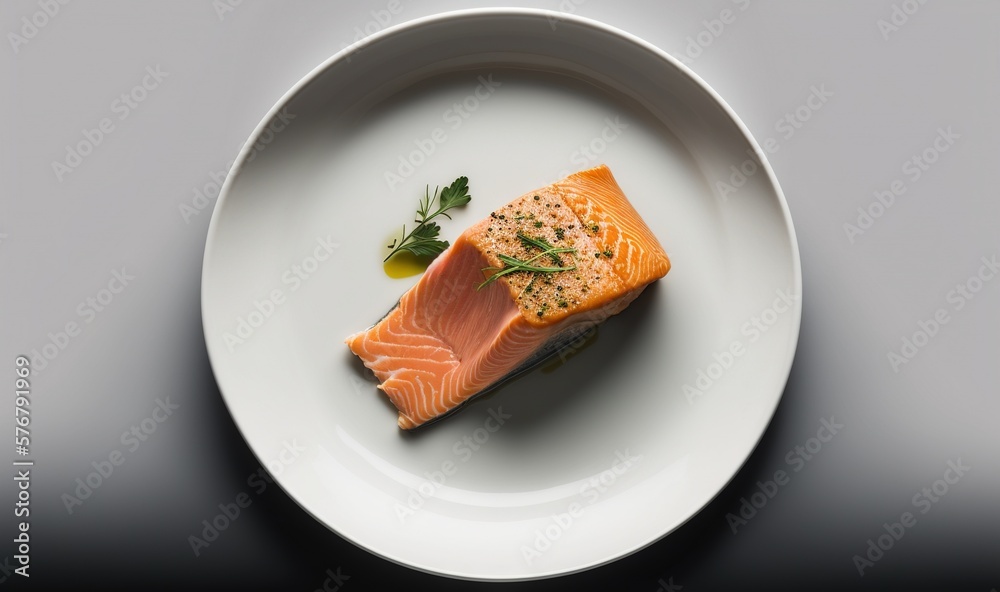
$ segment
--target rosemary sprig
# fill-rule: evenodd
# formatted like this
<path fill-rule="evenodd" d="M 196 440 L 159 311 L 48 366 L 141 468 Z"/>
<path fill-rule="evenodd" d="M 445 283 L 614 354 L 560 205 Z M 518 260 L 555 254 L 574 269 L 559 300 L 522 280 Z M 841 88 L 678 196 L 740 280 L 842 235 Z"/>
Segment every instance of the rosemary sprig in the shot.
<path fill-rule="evenodd" d="M 481 269 L 484 273 L 490 270 L 497 270 L 476 288 L 478 290 L 506 275 L 517 272 L 550 273 L 575 270 L 577 266 L 562 266 L 562 262 L 558 255 L 560 253 L 576 253 L 576 248 L 556 248 L 543 239 L 530 237 L 519 232 L 517 235 L 523 244 L 541 249 L 541 252 L 526 260 L 521 260 L 511 256 L 501 254 L 497 256 L 504 264 L 504 268 L 490 267 Z M 537 266 L 534 262 L 543 257 L 548 257 L 553 259 L 558 267 Z"/>
<path fill-rule="evenodd" d="M 556 265 L 562 265 L 562 261 L 557 254 L 556 248 L 542 238 L 533 238 L 518 231 L 517 236 L 526 248 L 534 247 L 544 251 L 552 251 L 548 253 L 550 257 Z"/>
<path fill-rule="evenodd" d="M 449 186 L 440 191 L 436 188 L 432 197 L 429 192 L 429 185 L 425 190 L 425 196 L 421 199 L 417 212 L 418 218 L 413 221 L 418 225 L 407 235 L 405 223 L 399 240 L 395 240 L 386 247 L 392 250 L 385 258 L 384 263 L 398 251 L 406 250 L 417 256 L 435 257 L 446 249 L 449 245 L 448 241 L 439 240 L 440 226 L 433 219 L 442 215 L 451 219 L 448 210 L 465 205 L 472 199 L 468 192 L 468 178 L 462 175 Z M 438 206 L 432 211 L 436 201 Z"/>

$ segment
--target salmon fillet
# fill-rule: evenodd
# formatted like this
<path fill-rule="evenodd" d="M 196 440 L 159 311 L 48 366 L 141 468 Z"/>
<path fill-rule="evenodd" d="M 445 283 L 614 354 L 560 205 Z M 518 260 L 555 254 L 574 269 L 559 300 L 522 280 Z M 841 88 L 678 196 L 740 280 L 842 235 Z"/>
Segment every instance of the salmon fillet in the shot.
<path fill-rule="evenodd" d="M 549 186 L 525 194 L 492 212 L 488 217 L 466 230 L 430 265 L 421 279 L 399 299 L 398 305 L 373 327 L 348 337 L 346 343 L 380 381 L 379 387 L 399 410 L 398 427 L 409 430 L 440 417 L 557 351 L 559 347 L 588 329 L 625 309 L 650 283 L 666 275 L 671 266 L 667 254 L 621 190 L 608 168 L 603 165 L 571 175 Z M 546 241 L 553 246 L 576 248 L 576 252 L 556 255 L 564 267 L 576 266 L 576 270 L 547 273 L 513 272 L 477 289 L 492 272 L 483 268 L 503 268 L 499 254 L 527 260 L 541 251 L 523 244 L 517 233 Z M 556 266 L 556 259 L 535 261 L 538 266 Z"/>

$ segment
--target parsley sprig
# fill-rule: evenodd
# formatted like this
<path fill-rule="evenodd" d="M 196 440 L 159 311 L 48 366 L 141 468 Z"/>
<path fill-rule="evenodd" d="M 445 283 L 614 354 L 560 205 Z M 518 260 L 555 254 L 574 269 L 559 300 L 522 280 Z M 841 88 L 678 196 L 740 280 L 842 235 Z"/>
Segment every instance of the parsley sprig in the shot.
<path fill-rule="evenodd" d="M 420 201 L 415 221 L 417 225 L 408 235 L 404 223 L 400 239 L 396 239 L 386 247 L 392 251 L 382 261 L 386 261 L 399 251 L 407 251 L 417 256 L 435 257 L 448 248 L 449 242 L 445 240 L 439 240 L 440 226 L 433 219 L 442 215 L 451 220 L 448 210 L 465 205 L 471 201 L 468 186 L 468 178 L 463 175 L 442 190 L 436 187 L 433 197 L 429 191 L 429 185 L 425 190 L 425 195 Z"/>

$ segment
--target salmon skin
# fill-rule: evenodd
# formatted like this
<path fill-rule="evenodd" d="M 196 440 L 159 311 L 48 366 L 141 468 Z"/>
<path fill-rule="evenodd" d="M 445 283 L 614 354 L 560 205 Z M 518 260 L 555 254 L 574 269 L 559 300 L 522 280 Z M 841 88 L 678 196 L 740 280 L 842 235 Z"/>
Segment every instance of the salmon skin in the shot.
<path fill-rule="evenodd" d="M 397 426 L 409 430 L 445 416 L 477 396 L 538 365 L 611 316 L 624 310 L 650 283 L 666 275 L 671 265 L 666 252 L 625 196 L 608 168 L 603 165 L 570 175 L 553 184 L 525 194 L 490 213 L 488 217 L 466 230 L 430 265 L 422 277 L 376 325 L 346 338 L 347 345 L 378 378 L 380 388 L 399 411 Z M 505 265 L 500 255 L 527 261 L 540 254 L 542 249 L 521 237 L 559 248 L 576 249 L 536 259 L 532 264 L 541 267 L 576 267 L 571 270 L 550 272 L 516 271 L 482 286 L 485 279 Z"/>

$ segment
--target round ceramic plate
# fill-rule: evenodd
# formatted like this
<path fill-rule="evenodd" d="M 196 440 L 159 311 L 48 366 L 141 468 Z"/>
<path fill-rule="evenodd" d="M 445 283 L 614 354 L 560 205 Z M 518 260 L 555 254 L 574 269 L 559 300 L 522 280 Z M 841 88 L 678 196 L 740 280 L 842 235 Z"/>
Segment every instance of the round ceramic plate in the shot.
<path fill-rule="evenodd" d="M 226 404 L 246 440 L 283 489 L 311 515 L 343 537 L 387 559 L 428 572 L 479 580 L 531 579 L 570 573 L 607 563 L 651 544 L 689 519 L 721 491 L 752 453 L 779 402 L 795 351 L 800 321 L 800 263 L 787 205 L 759 147 L 726 103 L 692 72 L 655 47 L 607 25 L 556 13 L 516 8 L 453 12 L 393 27 L 331 58 L 305 77 L 276 104 L 244 147 L 217 201 L 208 236 L 202 279 L 203 319 L 208 352 Z M 443 238 L 453 238 L 501 204 L 569 173 L 605 162 L 671 257 L 674 268 L 622 313 L 601 325 L 595 337 L 459 412 L 415 434 L 398 430 L 395 410 L 345 346 L 343 338 L 376 322 L 418 278 L 388 278 L 381 263 L 389 239 L 411 220 L 424 190 L 468 175 L 473 202 L 443 223 Z"/>

